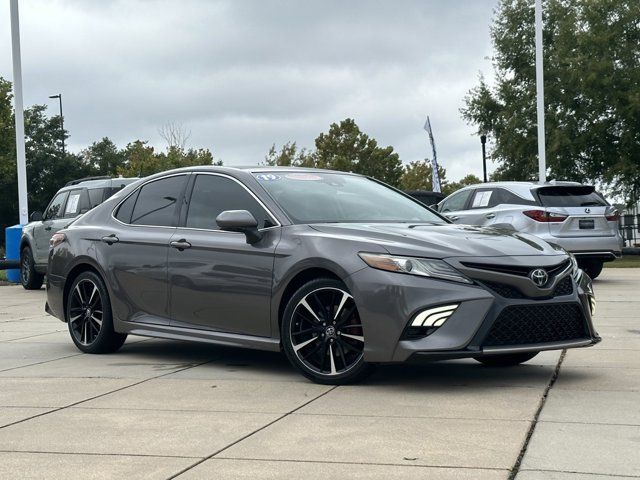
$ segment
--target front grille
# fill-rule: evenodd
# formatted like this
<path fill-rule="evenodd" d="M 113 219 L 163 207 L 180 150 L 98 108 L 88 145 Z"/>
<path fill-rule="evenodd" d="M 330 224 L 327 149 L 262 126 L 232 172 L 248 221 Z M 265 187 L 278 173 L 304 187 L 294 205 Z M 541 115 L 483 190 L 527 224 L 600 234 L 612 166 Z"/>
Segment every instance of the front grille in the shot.
<path fill-rule="evenodd" d="M 515 299 L 522 299 L 529 298 L 516 287 L 503 283 L 483 281 L 482 283 L 491 290 L 504 298 Z M 540 300 L 546 299 L 558 296 L 569 295 L 573 293 L 573 284 L 570 276 L 566 276 L 557 284 L 551 296 L 543 297 L 530 297 L 532 298 Z"/>
<path fill-rule="evenodd" d="M 504 265 L 488 264 L 469 262 L 461 262 L 464 266 L 475 269 L 520 276 L 528 276 L 532 270 L 542 267 L 536 266 L 526 266 Z M 543 267 L 547 272 L 550 278 L 559 273 L 570 265 L 571 261 L 567 259 L 555 265 L 547 267 Z"/>
<path fill-rule="evenodd" d="M 589 336 L 586 326 L 584 317 L 578 304 L 572 303 L 565 303 L 561 304 L 531 305 L 514 305 L 505 307 L 493 324 L 483 343 L 483 346 L 506 346 L 565 341 L 585 338 Z"/>
<path fill-rule="evenodd" d="M 570 276 L 566 276 L 559 282 L 554 290 L 553 295 L 554 297 L 557 296 L 571 295 L 573 292 L 573 284 Z"/>
<path fill-rule="evenodd" d="M 483 284 L 501 296 L 506 298 L 517 299 L 521 299 L 526 298 L 524 294 L 519 290 L 515 287 L 506 284 L 494 282 L 490 282 L 484 281 Z"/>

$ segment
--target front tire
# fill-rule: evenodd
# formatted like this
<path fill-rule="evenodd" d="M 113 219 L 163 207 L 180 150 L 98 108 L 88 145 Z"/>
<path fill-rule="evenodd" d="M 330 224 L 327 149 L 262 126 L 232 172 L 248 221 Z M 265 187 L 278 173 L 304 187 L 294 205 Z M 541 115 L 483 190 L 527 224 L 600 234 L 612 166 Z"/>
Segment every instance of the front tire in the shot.
<path fill-rule="evenodd" d="M 593 280 L 599 276 L 603 268 L 603 262 L 599 260 L 587 259 L 589 260 L 578 260 L 579 267 Z"/>
<path fill-rule="evenodd" d="M 500 354 L 477 357 L 474 359 L 476 360 L 484 365 L 492 367 L 508 367 L 517 365 L 525 362 L 535 357 L 540 352 L 525 352 L 527 353 L 504 354 Z"/>
<path fill-rule="evenodd" d="M 77 348 L 86 353 L 98 354 L 116 352 L 124 343 L 128 335 L 115 332 L 113 326 L 113 320 L 110 301 L 107 289 L 101 277 L 94 272 L 86 271 L 77 276 L 72 284 L 68 295 L 65 316 L 71 337 Z"/>
<path fill-rule="evenodd" d="M 32 252 L 30 246 L 26 246 L 21 250 L 20 261 L 20 277 L 23 288 L 29 290 L 38 290 L 42 287 L 44 280 L 44 275 L 36 271 Z"/>
<path fill-rule="evenodd" d="M 283 349 L 289 360 L 302 374 L 316 383 L 336 385 L 356 382 L 364 378 L 372 372 L 373 367 L 364 361 L 364 330 L 354 300 L 343 283 L 335 279 L 321 278 L 306 283 L 293 295 L 287 304 L 281 324 L 281 338 Z"/>

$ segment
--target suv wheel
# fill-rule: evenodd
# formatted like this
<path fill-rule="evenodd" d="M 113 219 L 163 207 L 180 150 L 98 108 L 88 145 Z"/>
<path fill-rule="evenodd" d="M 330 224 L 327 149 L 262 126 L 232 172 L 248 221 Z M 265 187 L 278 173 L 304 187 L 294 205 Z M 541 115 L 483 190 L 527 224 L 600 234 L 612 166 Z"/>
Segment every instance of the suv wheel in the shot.
<path fill-rule="evenodd" d="M 365 339 L 362 325 L 355 302 L 344 284 L 337 280 L 325 278 L 311 281 L 300 288 L 289 301 L 285 310 L 281 326 L 281 339 L 284 350 L 290 362 L 304 375 L 315 382 L 325 384 L 342 384 L 355 382 L 362 379 L 372 371 L 372 366 L 363 360 Z"/>
<path fill-rule="evenodd" d="M 592 279 L 597 278 L 600 274 L 603 268 L 603 262 L 599 260 L 589 259 L 583 260 L 578 260 L 578 264 L 581 269 Z"/>
<path fill-rule="evenodd" d="M 26 246 L 21 250 L 20 263 L 21 283 L 24 288 L 28 290 L 37 290 L 42 287 L 44 280 L 44 275 L 39 273 L 35 270 L 35 266 L 31 248 Z"/>
<path fill-rule="evenodd" d="M 88 271 L 80 274 L 73 282 L 69 291 L 65 313 L 65 317 L 73 341 L 80 350 L 86 353 L 109 353 L 117 351 L 125 342 L 127 335 L 115 332 L 113 326 L 113 320 L 108 292 L 102 279 L 96 273 Z"/>

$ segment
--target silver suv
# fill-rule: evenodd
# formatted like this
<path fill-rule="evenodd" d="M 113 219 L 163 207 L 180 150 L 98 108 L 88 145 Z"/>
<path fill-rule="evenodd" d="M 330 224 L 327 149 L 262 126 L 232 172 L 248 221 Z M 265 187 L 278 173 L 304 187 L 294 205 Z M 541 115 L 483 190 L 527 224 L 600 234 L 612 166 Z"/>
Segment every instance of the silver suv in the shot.
<path fill-rule="evenodd" d="M 127 185 L 137 180 L 137 178 L 90 177 L 69 182 L 58 191 L 47 207 L 44 214 L 35 210 L 30 217 L 30 223 L 23 228 L 20 247 L 21 283 L 25 289 L 38 289 L 42 286 L 47 267 L 49 247 L 49 240 L 53 234 L 69 225 L 74 219 L 98 205 Z"/>
<path fill-rule="evenodd" d="M 618 229 L 618 213 L 594 187 L 573 182 L 551 182 L 543 184 L 531 182 L 492 182 L 465 187 L 449 196 L 437 204 L 437 210 L 455 223 L 506 228 L 535 235 L 549 242 L 557 244 L 575 255 L 581 268 L 593 279 L 600 274 L 604 262 L 611 261 L 621 255 L 622 239 Z"/>

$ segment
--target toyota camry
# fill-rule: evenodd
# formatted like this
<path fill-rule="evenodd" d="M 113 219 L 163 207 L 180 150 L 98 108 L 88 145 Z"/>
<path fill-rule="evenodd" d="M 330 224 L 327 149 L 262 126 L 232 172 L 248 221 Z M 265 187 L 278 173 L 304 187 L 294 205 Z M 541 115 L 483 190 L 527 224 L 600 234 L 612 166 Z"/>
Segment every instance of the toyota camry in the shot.
<path fill-rule="evenodd" d="M 528 361 L 540 351 L 591 346 L 600 340 L 591 321 L 595 302 L 590 278 L 579 269 L 573 256 L 560 247 L 530 235 L 483 227 L 456 225 L 401 192 L 366 176 L 317 169 L 193 167 L 156 174 L 132 184 L 51 237 L 47 282 L 47 311 L 67 323 L 72 341 L 84 353 L 108 353 L 120 349 L 128 334 L 196 341 L 283 352 L 300 373 L 317 382 L 332 384 L 353 382 L 366 376 L 376 364 L 471 357 L 489 366 L 509 366 Z"/>

